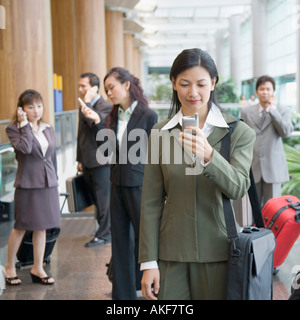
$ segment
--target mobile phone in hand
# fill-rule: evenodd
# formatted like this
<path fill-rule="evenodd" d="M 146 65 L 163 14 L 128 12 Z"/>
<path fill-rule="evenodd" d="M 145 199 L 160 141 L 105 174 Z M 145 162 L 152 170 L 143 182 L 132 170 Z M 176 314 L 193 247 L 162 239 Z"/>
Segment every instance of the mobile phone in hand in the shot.
<path fill-rule="evenodd" d="M 196 113 L 194 117 L 190 116 L 183 116 L 182 123 L 182 131 L 185 131 L 188 126 L 192 126 L 199 127 L 199 125 L 198 114 Z M 195 132 L 192 132 L 192 134 L 195 134 Z"/>
<path fill-rule="evenodd" d="M 78 100 L 82 107 L 87 107 L 85 103 L 83 102 L 81 98 L 78 98 Z"/>

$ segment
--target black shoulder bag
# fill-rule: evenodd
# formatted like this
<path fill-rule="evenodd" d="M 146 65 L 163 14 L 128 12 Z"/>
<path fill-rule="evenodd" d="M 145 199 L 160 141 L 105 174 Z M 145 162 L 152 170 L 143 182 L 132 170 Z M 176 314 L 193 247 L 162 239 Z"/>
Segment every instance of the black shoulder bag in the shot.
<path fill-rule="evenodd" d="M 252 171 L 250 170 L 251 185 L 248 191 L 254 219 L 255 226 L 246 227 L 238 234 L 230 200 L 223 194 L 223 202 L 225 221 L 228 237 L 229 245 L 229 249 L 226 298 L 229 300 L 272 300 L 273 294 L 273 256 L 276 245 L 276 241 L 273 232 L 265 228 L 259 202 Z M 225 159 L 229 162 L 230 158 L 230 151 L 231 135 L 235 127 L 236 122 L 229 124 L 229 133 L 222 139 L 220 152 Z"/>

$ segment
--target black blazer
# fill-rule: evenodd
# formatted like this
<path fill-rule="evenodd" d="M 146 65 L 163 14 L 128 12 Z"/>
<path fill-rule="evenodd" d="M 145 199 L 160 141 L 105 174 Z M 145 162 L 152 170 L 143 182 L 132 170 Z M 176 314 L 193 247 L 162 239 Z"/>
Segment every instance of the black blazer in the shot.
<path fill-rule="evenodd" d="M 82 114 L 81 110 L 79 110 L 79 122 L 78 126 L 77 149 L 77 155 L 76 160 L 81 163 L 82 163 L 83 167 L 88 168 L 94 168 L 100 166 L 96 158 L 96 152 L 98 147 L 96 142 L 94 133 L 93 128 L 93 121 L 87 118 Z M 111 103 L 110 103 L 102 98 L 104 97 L 100 97 L 100 98 L 95 104 L 92 109 L 99 114 L 101 120 L 105 120 L 106 117 L 110 111 L 112 107 Z M 88 103 L 87 106 L 91 106 Z"/>
<path fill-rule="evenodd" d="M 147 151 L 147 146 L 149 135 L 154 124 L 157 123 L 158 117 L 156 112 L 140 103 L 139 102 L 134 110 L 127 125 L 127 129 L 124 134 L 123 137 L 122 147 L 120 148 L 117 141 L 117 134 L 115 131 L 113 138 L 114 138 L 112 150 L 116 152 L 113 157 L 113 162 L 111 165 L 111 172 L 110 176 L 111 182 L 115 184 L 115 185 L 131 187 L 142 186 L 144 173 L 144 163 L 132 164 L 128 157 L 129 152 L 138 149 L 139 138 L 134 139 L 133 141 L 129 141 L 128 136 L 130 133 L 134 133 L 133 129 L 142 129 L 147 136 L 144 135 L 145 140 L 143 140 L 143 150 Z M 94 126 L 96 135 L 103 127 L 102 120 L 101 123 Z M 98 145 L 102 145 L 104 141 L 97 141 Z M 140 157 L 140 150 L 137 150 L 137 157 Z M 130 149 L 136 144 L 136 148 Z M 122 159 L 120 162 L 120 157 L 122 154 Z"/>

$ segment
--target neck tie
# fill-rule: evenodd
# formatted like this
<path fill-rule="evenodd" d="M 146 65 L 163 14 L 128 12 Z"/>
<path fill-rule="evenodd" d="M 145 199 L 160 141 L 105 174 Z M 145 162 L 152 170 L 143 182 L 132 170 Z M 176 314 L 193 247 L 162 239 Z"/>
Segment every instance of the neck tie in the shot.
<path fill-rule="evenodd" d="M 261 126 L 262 126 L 266 118 L 266 110 L 264 109 L 261 114 Z"/>

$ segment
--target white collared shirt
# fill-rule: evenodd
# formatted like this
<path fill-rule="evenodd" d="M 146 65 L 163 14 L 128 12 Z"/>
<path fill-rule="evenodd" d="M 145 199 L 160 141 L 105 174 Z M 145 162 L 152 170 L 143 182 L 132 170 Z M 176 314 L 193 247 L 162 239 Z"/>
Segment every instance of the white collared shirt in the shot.
<path fill-rule="evenodd" d="M 268 113 L 269 113 L 277 108 L 275 107 L 277 106 L 271 105 L 266 108 L 262 107 L 260 103 L 259 106 L 259 113 L 260 117 L 261 117 L 264 110 Z"/>
<path fill-rule="evenodd" d="M 203 127 L 202 130 L 205 136 L 208 137 L 212 132 L 215 127 L 227 128 L 229 127 L 222 114 L 219 108 L 213 103 L 212 104 L 211 109 L 210 109 Z M 169 130 L 175 127 L 179 123 L 182 127 L 182 121 L 183 115 L 181 110 L 179 110 L 177 114 L 173 117 L 171 119 L 161 130 Z M 147 262 L 141 263 L 140 269 L 142 270 L 149 269 L 154 269 L 158 268 L 158 266 L 157 261 L 151 261 Z M 201 164 L 206 167 L 209 163 L 204 164 L 201 160 Z"/>
<path fill-rule="evenodd" d="M 50 125 L 41 121 L 40 120 L 38 132 L 36 131 L 32 128 L 32 131 L 34 135 L 38 141 L 41 147 L 44 158 L 49 146 L 49 143 L 43 132 L 46 128 L 51 127 Z M 29 123 L 31 127 L 32 127 L 32 123 L 27 120 L 20 122 L 19 124 L 18 122 L 18 126 L 22 128 L 23 127 Z"/>
<path fill-rule="evenodd" d="M 117 134 L 117 138 L 119 145 L 120 148 L 121 146 L 122 138 L 124 133 L 126 129 L 131 116 L 135 109 L 138 103 L 138 101 L 134 101 L 130 106 L 130 107 L 125 110 L 125 111 L 121 108 L 123 107 L 119 107 L 118 112 L 118 121 Z"/>
<path fill-rule="evenodd" d="M 213 103 L 212 104 L 211 109 L 210 109 L 203 127 L 202 130 L 205 136 L 208 137 L 212 132 L 215 127 L 229 128 L 228 127 L 228 125 L 225 120 L 219 108 Z M 174 128 L 179 123 L 182 127 L 182 121 L 183 115 L 181 109 L 180 109 L 177 114 L 173 117 L 171 119 L 161 130 L 168 130 Z"/>

